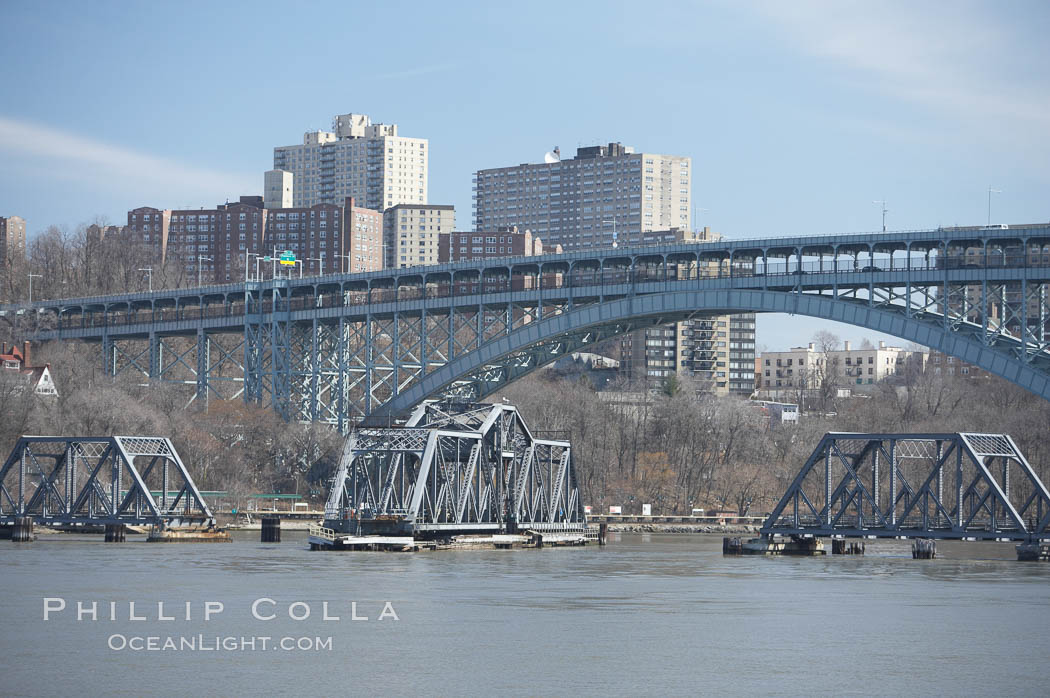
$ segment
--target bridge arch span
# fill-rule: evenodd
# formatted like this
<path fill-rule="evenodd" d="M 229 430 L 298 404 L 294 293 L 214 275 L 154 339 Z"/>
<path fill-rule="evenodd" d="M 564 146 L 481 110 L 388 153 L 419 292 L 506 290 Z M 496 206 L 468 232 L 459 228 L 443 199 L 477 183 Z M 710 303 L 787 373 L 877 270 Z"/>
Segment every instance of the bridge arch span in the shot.
<path fill-rule="evenodd" d="M 975 337 L 946 327 L 940 315 L 909 316 L 905 313 L 819 295 L 754 289 L 722 289 L 714 290 L 688 290 L 636 296 L 583 306 L 518 328 L 450 361 L 382 404 L 372 414 L 378 416 L 405 414 L 420 401 L 441 395 L 460 395 L 478 400 L 496 392 L 509 383 L 561 357 L 617 335 L 643 328 L 691 318 L 740 312 L 796 314 L 840 322 L 891 335 L 945 353 L 1001 377 L 1045 399 L 1050 400 L 1050 376 L 1025 363 L 1010 349 L 984 345 Z"/>

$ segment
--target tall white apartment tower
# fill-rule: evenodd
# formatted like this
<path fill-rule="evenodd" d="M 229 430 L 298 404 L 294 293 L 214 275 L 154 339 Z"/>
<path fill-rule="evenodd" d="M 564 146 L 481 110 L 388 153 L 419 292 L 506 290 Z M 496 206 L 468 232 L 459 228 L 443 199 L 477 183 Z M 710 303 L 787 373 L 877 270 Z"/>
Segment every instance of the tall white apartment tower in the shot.
<path fill-rule="evenodd" d="M 634 233 L 674 229 L 691 230 L 691 157 L 639 153 L 616 142 L 606 145 L 578 148 L 576 158 L 562 161 L 557 149 L 545 158 L 546 162 L 480 170 L 475 175 L 475 230 L 495 230 L 512 226 L 529 230 L 550 245 L 561 244 L 565 250 L 611 246 L 620 233 Z"/>
<path fill-rule="evenodd" d="M 397 124 L 373 124 L 367 115 L 345 114 L 334 117 L 332 131 L 314 131 L 305 133 L 302 145 L 283 146 L 274 148 L 274 170 L 291 173 L 292 203 L 293 207 L 307 207 L 322 203 L 338 203 L 351 196 L 363 207 L 381 211 L 399 204 L 427 204 L 428 180 L 428 140 L 398 136 Z M 266 184 L 274 184 L 276 175 L 268 174 Z"/>

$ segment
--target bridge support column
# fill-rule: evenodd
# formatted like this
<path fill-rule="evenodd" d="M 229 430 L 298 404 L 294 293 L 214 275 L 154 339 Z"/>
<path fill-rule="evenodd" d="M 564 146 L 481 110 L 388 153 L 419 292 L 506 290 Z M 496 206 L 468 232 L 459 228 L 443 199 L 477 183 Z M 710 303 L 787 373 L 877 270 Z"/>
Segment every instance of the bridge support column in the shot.
<path fill-rule="evenodd" d="M 209 377 L 210 355 L 209 351 L 210 347 L 208 337 L 203 328 L 199 328 L 197 332 L 196 344 L 196 398 L 207 402 L 209 389 L 208 381 Z"/>
<path fill-rule="evenodd" d="M 112 338 L 107 334 L 102 336 L 102 362 L 103 374 L 107 376 L 116 376 L 116 364 L 115 347 Z"/>
<path fill-rule="evenodd" d="M 261 520 L 261 542 L 266 543 L 281 543 L 280 520 L 280 516 L 264 516 Z"/>
<path fill-rule="evenodd" d="M 162 357 L 162 345 L 158 337 L 155 332 L 151 332 L 149 336 L 148 361 L 148 371 L 150 379 L 158 379 L 161 373 Z"/>

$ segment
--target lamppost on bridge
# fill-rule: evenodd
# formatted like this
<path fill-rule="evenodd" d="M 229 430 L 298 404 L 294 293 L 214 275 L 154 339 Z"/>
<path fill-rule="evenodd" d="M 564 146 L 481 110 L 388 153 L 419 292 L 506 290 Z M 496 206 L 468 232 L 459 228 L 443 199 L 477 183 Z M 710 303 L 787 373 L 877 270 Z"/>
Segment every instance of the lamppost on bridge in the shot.
<path fill-rule="evenodd" d="M 137 269 L 140 271 L 146 272 L 148 276 L 148 289 L 151 294 L 152 292 L 152 276 L 153 270 L 151 266 L 150 267 L 142 268 Z"/>
<path fill-rule="evenodd" d="M 616 221 L 615 217 L 612 219 L 603 219 L 601 222 L 602 226 L 608 223 L 611 223 L 613 228 L 613 234 L 612 247 L 616 249 L 618 245 L 617 236 Z"/>
<path fill-rule="evenodd" d="M 261 256 L 257 253 L 251 253 L 246 248 L 245 253 L 245 283 L 249 282 L 249 257 L 254 257 L 259 258 Z M 258 263 L 257 265 L 257 271 L 258 269 Z M 253 279 L 257 281 L 259 279 Z"/>
<path fill-rule="evenodd" d="M 988 192 L 987 217 L 987 225 L 991 226 L 991 212 L 992 194 L 1004 193 L 1000 190 L 994 189 L 989 185 Z"/>
<path fill-rule="evenodd" d="M 882 232 L 886 233 L 886 214 L 889 210 L 886 208 L 887 200 L 875 200 L 871 203 L 881 205 L 882 221 Z"/>
<path fill-rule="evenodd" d="M 709 212 L 711 209 L 697 206 L 693 206 L 693 226 L 694 230 L 700 230 L 699 218 L 698 213 Z"/>
<path fill-rule="evenodd" d="M 41 274 L 28 273 L 29 284 L 28 295 L 28 303 L 31 307 L 32 303 L 32 283 L 33 278 L 42 278 Z"/>
<path fill-rule="evenodd" d="M 336 257 L 341 260 L 344 259 L 346 260 L 346 267 L 344 270 L 342 267 L 342 263 L 340 260 L 340 268 L 342 269 L 343 273 L 347 273 L 349 270 L 351 254 L 337 254 Z"/>
<path fill-rule="evenodd" d="M 202 262 L 205 261 L 213 262 L 214 259 L 206 256 L 198 255 L 198 287 L 201 287 L 202 283 Z"/>
<path fill-rule="evenodd" d="M 319 258 L 305 258 L 305 261 L 317 261 L 320 263 L 319 274 L 324 275 L 324 252 L 321 252 Z"/>

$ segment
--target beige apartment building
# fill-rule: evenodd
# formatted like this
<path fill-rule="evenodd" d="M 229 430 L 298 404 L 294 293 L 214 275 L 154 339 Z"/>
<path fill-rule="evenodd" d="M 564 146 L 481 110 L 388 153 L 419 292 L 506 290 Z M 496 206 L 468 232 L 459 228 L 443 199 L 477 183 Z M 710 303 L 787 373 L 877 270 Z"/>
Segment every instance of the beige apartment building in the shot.
<path fill-rule="evenodd" d="M 331 131 L 312 131 L 304 134 L 303 144 L 275 147 L 273 169 L 264 175 L 264 193 L 267 208 L 307 207 L 322 203 L 339 203 L 352 196 L 365 208 L 381 211 L 400 204 L 427 204 L 428 180 L 428 139 L 399 136 L 397 124 L 373 124 L 366 114 L 345 114 L 334 117 Z M 291 192 L 291 205 L 287 199 L 289 188 Z"/>
<path fill-rule="evenodd" d="M 383 242 L 386 268 L 393 268 L 438 264 L 440 259 L 441 236 L 455 231 L 455 209 L 450 205 L 416 204 L 398 204 L 383 211 Z"/>
<path fill-rule="evenodd" d="M 633 231 L 644 232 L 673 229 L 689 230 L 691 226 L 691 158 L 637 152 L 618 143 L 579 148 L 574 159 L 561 160 L 557 150 L 546 158 L 546 162 L 479 170 L 474 177 L 475 206 L 474 225 L 475 230 L 496 230 L 512 226 L 527 229 L 550 245 L 561 244 L 566 251 L 611 246 Z"/>
<path fill-rule="evenodd" d="M 929 353 L 922 351 L 912 351 L 886 345 L 880 340 L 878 347 L 854 349 L 849 341 L 843 343 L 843 349 L 825 353 L 816 348 L 815 343 L 809 343 L 807 347 L 798 347 L 782 352 L 763 352 L 761 356 L 761 369 L 760 384 L 763 389 L 794 388 L 816 389 L 820 386 L 821 378 L 829 370 L 834 374 L 837 387 L 856 388 L 877 383 L 888 377 L 905 371 L 910 367 L 924 368 Z"/>

